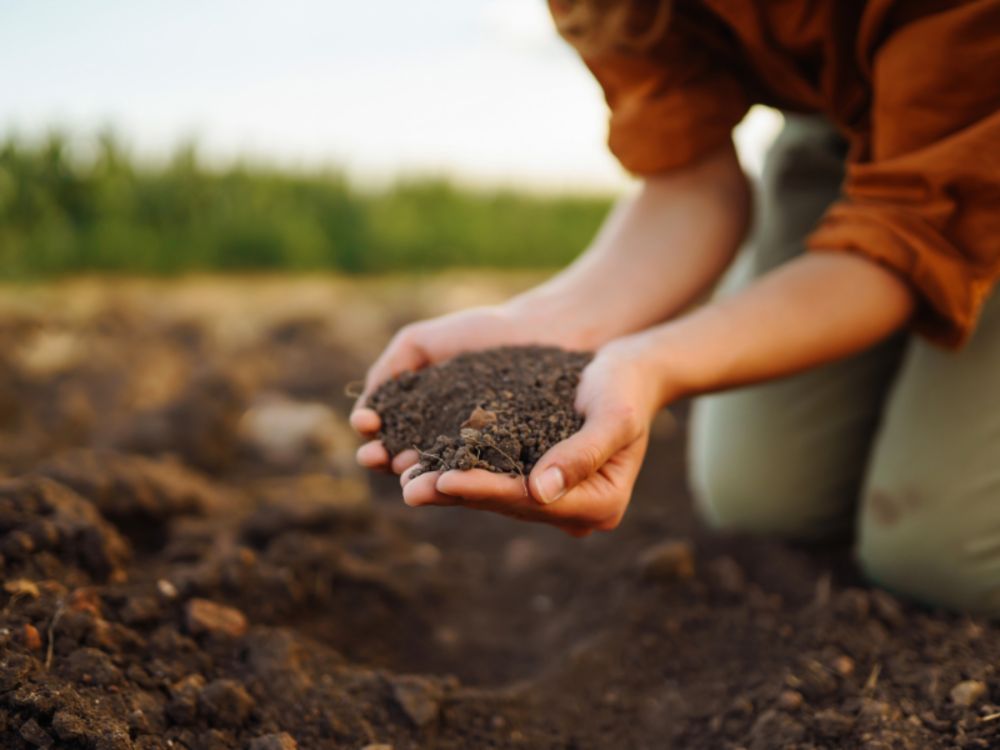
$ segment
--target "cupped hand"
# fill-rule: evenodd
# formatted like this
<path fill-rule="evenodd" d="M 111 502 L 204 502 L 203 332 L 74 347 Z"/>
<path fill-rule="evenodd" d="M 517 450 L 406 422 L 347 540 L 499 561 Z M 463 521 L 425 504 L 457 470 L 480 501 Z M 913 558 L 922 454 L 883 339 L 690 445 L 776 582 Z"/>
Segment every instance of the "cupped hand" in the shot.
<path fill-rule="evenodd" d="M 488 306 L 463 311 L 408 325 L 399 331 L 367 373 L 364 388 L 350 416 L 350 423 L 357 432 L 369 439 L 357 452 L 357 460 L 364 467 L 379 470 L 390 469 L 399 475 L 418 461 L 417 451 L 406 450 L 391 458 L 382 442 L 374 438 L 382 425 L 378 413 L 364 405 L 368 396 L 385 381 L 405 371 L 414 370 L 443 361 L 461 352 L 479 350 L 496 346 L 556 343 L 556 334 L 551 327 L 540 326 L 527 315 L 508 306 Z"/>
<path fill-rule="evenodd" d="M 603 347 L 582 373 L 575 406 L 586 419 L 580 431 L 556 445 L 543 456 L 526 479 L 481 470 L 430 472 L 411 478 L 408 470 L 402 477 L 404 501 L 410 505 L 457 505 L 495 512 L 521 519 L 551 524 L 577 537 L 599 530 L 611 530 L 618 526 L 625 512 L 648 445 L 650 423 L 662 400 L 662 388 L 654 368 L 644 358 L 640 337 L 628 337 Z"/>

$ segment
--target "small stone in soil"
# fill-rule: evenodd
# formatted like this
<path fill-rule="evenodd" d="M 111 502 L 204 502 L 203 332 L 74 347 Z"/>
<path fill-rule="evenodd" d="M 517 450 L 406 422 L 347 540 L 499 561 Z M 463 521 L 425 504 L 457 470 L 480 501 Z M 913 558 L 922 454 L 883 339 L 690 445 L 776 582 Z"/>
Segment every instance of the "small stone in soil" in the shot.
<path fill-rule="evenodd" d="M 729 557 L 721 557 L 711 561 L 708 567 L 710 577 L 717 587 L 727 594 L 737 594 L 742 593 L 746 586 L 746 578 L 742 569 L 736 561 Z"/>
<path fill-rule="evenodd" d="M 25 647 L 32 651 L 37 652 L 41 650 L 42 646 L 42 642 L 40 634 L 36 627 L 29 623 L 23 625 L 22 636 Z"/>
<path fill-rule="evenodd" d="M 238 610 L 206 599 L 194 598 L 187 603 L 186 618 L 188 630 L 193 634 L 216 634 L 237 638 L 245 634 L 248 624 L 245 616 Z"/>
<path fill-rule="evenodd" d="M 394 678 L 392 684 L 394 697 L 399 706 L 413 723 L 419 727 L 423 727 L 437 719 L 439 713 L 441 696 L 440 690 L 433 682 L 417 676 L 400 676 Z"/>
<path fill-rule="evenodd" d="M 851 730 L 854 724 L 854 719 L 834 709 L 830 708 L 818 711 L 812 718 L 815 726 L 821 733 L 829 737 L 838 737 L 842 736 Z"/>
<path fill-rule="evenodd" d="M 782 709 L 788 711 L 798 710 L 804 704 L 804 699 L 801 693 L 795 690 L 785 690 L 779 695 L 778 702 L 778 706 Z"/>
<path fill-rule="evenodd" d="M 198 699 L 199 712 L 208 719 L 211 723 L 222 726 L 237 727 L 243 724 L 249 717 L 255 706 L 254 700 L 241 684 L 231 679 L 217 679 L 207 684 L 200 692 Z"/>
<path fill-rule="evenodd" d="M 649 547 L 639 555 L 638 562 L 642 575 L 646 580 L 662 582 L 672 582 L 678 580 L 688 579 L 694 576 L 695 571 L 693 547 L 688 540 L 671 540 Z"/>
<path fill-rule="evenodd" d="M 296 741 L 291 735 L 286 732 L 266 735 L 253 739 L 250 743 L 249 750 L 295 750 L 299 747 Z"/>
<path fill-rule="evenodd" d="M 4 582 L 4 590 L 13 596 L 26 596 L 34 599 L 38 598 L 40 594 L 38 586 L 35 582 L 24 579 L 18 579 Z"/>
<path fill-rule="evenodd" d="M 833 660 L 831 665 L 836 672 L 842 676 L 846 677 L 852 675 L 855 669 L 855 664 L 853 659 L 845 655 L 841 655 Z"/>
<path fill-rule="evenodd" d="M 974 680 L 968 680 L 959 683 L 953 687 L 950 692 L 950 696 L 952 700 L 956 705 L 964 707 L 970 707 L 978 703 L 985 694 L 987 690 L 986 684 L 980 681 Z"/>
<path fill-rule="evenodd" d="M 902 607 L 898 600 L 890 594 L 879 589 L 871 590 L 869 597 L 875 613 L 886 625 L 893 627 L 902 627 L 905 623 L 905 618 Z"/>

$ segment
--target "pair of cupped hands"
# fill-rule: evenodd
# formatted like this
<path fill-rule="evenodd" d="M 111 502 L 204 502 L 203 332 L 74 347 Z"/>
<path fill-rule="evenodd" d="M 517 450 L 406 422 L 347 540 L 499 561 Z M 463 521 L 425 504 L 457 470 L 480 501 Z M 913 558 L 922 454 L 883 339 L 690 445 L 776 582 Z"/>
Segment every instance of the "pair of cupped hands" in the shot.
<path fill-rule="evenodd" d="M 545 337 L 547 329 L 555 337 L 552 324 L 496 306 L 472 309 L 412 324 L 399 331 L 366 375 L 365 387 L 351 415 L 351 426 L 368 440 L 357 452 L 358 463 L 368 468 L 399 473 L 405 502 L 409 505 L 459 506 L 496 512 L 520 519 L 551 524 L 576 537 L 617 527 L 625 513 L 648 443 L 650 422 L 660 405 L 660 390 L 640 335 L 627 336 L 602 345 L 582 374 L 574 406 L 586 419 L 581 430 L 551 448 L 538 462 L 526 479 L 477 469 L 427 472 L 411 478 L 411 470 L 419 463 L 418 453 L 410 449 L 392 457 L 376 436 L 380 428 L 379 414 L 365 406 L 366 397 L 383 382 L 400 373 L 438 363 L 460 353 L 505 345 L 548 344 L 580 349 L 573 337 L 559 331 L 560 340 Z"/>

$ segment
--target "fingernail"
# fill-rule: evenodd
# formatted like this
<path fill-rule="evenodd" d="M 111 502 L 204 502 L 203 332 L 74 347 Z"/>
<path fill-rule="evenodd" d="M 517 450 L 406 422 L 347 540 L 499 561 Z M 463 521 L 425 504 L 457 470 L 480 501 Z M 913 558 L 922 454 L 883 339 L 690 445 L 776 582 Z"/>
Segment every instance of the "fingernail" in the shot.
<path fill-rule="evenodd" d="M 544 471 L 538 480 L 536 486 L 539 495 L 539 499 L 545 504 L 549 504 L 561 498 L 566 492 L 565 479 L 562 470 L 558 467 L 550 467 Z"/>

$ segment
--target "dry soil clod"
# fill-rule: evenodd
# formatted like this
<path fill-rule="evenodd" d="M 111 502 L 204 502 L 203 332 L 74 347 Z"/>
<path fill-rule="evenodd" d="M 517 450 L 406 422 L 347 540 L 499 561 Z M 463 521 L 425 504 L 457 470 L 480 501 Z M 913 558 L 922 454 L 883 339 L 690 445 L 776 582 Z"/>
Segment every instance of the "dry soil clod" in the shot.
<path fill-rule="evenodd" d="M 574 405 L 580 374 L 592 355 L 549 347 L 503 347 L 459 355 L 449 361 L 415 372 L 407 372 L 381 385 L 367 402 L 382 418 L 381 440 L 392 455 L 414 447 L 422 458 L 413 476 L 432 470 L 477 468 L 525 477 L 544 452 L 579 429 L 584 421 Z"/>

